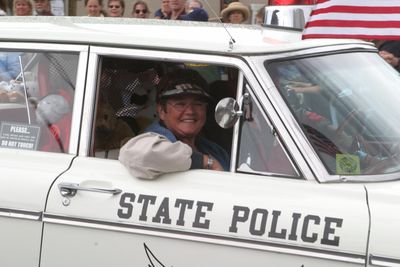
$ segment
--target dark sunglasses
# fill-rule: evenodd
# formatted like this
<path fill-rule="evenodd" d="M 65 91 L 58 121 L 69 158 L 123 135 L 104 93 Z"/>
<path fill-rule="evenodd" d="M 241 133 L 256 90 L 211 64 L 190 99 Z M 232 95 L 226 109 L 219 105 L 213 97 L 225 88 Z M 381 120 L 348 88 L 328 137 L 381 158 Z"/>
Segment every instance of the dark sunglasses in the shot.
<path fill-rule="evenodd" d="M 110 5 L 107 7 L 112 8 L 120 8 L 120 6 L 118 5 Z"/>
<path fill-rule="evenodd" d="M 147 10 L 146 9 L 140 10 L 139 9 L 135 10 L 135 13 L 138 14 L 142 13 L 145 14 L 147 13 Z"/>

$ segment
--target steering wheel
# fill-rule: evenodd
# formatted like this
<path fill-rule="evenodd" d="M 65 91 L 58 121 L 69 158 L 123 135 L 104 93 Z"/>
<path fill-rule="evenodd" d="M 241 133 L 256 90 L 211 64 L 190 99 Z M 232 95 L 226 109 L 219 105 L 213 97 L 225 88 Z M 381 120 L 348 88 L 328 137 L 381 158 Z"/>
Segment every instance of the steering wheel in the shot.
<path fill-rule="evenodd" d="M 360 110 L 356 110 L 354 109 L 347 115 L 341 123 L 336 130 L 334 139 L 339 143 L 343 143 L 339 146 L 346 148 L 344 150 L 350 153 L 363 152 L 368 154 L 368 149 L 367 144 L 364 138 L 361 133 L 363 131 L 356 127 L 362 124 L 356 121 L 360 116 L 363 112 Z M 346 134 L 348 133 L 344 130 L 351 124 L 355 125 L 350 132 L 350 136 Z M 347 139 L 352 138 L 351 143 Z"/>

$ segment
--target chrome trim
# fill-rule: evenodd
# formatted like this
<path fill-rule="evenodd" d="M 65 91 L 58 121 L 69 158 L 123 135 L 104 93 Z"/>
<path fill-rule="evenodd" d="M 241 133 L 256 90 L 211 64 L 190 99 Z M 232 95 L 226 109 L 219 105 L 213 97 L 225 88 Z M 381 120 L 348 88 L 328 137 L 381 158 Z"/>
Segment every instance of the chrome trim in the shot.
<path fill-rule="evenodd" d="M 370 254 L 369 257 L 369 264 L 376 266 L 389 267 L 400 267 L 400 258 L 395 258 L 397 259 L 392 258 L 377 256 Z"/>
<path fill-rule="evenodd" d="M 295 144 L 291 136 L 277 114 L 275 109 L 265 93 L 265 89 L 261 87 L 258 77 L 254 76 L 260 74 L 251 70 L 249 64 L 249 57 L 244 57 L 220 55 L 197 54 L 192 52 L 180 52 L 155 50 L 133 49 L 98 46 L 91 46 L 90 50 L 84 108 L 82 120 L 82 133 L 79 153 L 82 157 L 90 154 L 91 122 L 93 119 L 94 101 L 96 94 L 96 81 L 99 64 L 99 60 L 101 56 L 113 56 L 131 58 L 145 60 L 150 60 L 170 62 L 187 62 L 213 64 L 218 64 L 238 68 L 240 72 L 250 85 L 256 95 L 258 100 L 263 104 L 263 110 L 266 112 L 281 136 L 296 166 L 298 171 L 308 180 L 315 181 L 316 179 L 314 174 Z M 237 140 L 239 126 L 234 128 L 233 137 L 233 141 Z M 238 90 L 242 89 L 242 83 L 238 80 Z M 232 155 L 236 153 L 237 147 L 233 146 L 231 151 L 235 151 Z M 273 86 L 272 80 L 266 89 Z M 235 170 L 231 169 L 232 173 Z"/>
<path fill-rule="evenodd" d="M 77 69 L 78 69 L 77 73 L 75 89 L 74 96 L 74 101 L 72 113 L 73 115 L 71 123 L 69 151 L 70 154 L 75 154 L 78 152 L 79 132 L 81 120 L 81 116 L 83 108 L 83 104 L 85 92 L 85 84 L 87 69 L 88 56 L 88 52 L 84 51 L 79 54 L 79 59 Z"/>
<path fill-rule="evenodd" d="M 363 254 L 350 253 L 312 248 L 308 247 L 262 241 L 253 239 L 248 239 L 225 235 L 221 235 L 213 233 L 197 232 L 191 232 L 177 229 L 156 227 L 143 224 L 137 224 L 122 222 L 113 222 L 109 221 L 83 218 L 44 213 L 43 220 L 46 223 L 74 226 L 110 231 L 114 231 L 154 236 L 178 239 L 224 245 L 238 247 L 261 250 L 272 252 L 297 255 L 301 256 L 324 259 L 335 261 L 359 264 L 364 266 L 366 262 L 366 256 Z"/>
<path fill-rule="evenodd" d="M 122 190 L 118 188 L 109 189 L 105 188 L 91 187 L 87 187 L 81 186 L 77 183 L 72 183 L 64 182 L 59 184 L 58 185 L 58 186 L 60 193 L 63 197 L 71 197 L 75 196 L 78 190 L 83 191 L 90 192 L 103 193 L 107 194 L 116 195 L 121 194 Z"/>
<path fill-rule="evenodd" d="M 237 158 L 239 148 L 238 144 L 239 140 L 240 126 L 240 118 L 235 124 L 233 128 L 232 144 L 231 151 L 231 156 L 230 163 L 231 161 L 230 170 L 232 172 L 236 172 Z M 236 99 L 237 101 L 242 98 L 243 91 L 243 85 L 244 77 L 243 72 L 240 68 L 240 70 L 238 73 L 238 79 L 236 93 Z M 242 109 L 241 105 L 239 108 Z"/>
<path fill-rule="evenodd" d="M 256 94 L 258 100 L 262 105 L 263 110 L 268 116 L 269 120 L 272 124 L 280 137 L 279 139 L 285 144 L 285 149 L 291 156 L 291 160 L 296 167 L 296 171 L 300 172 L 300 176 L 310 181 L 315 181 L 316 177 L 314 173 L 311 169 L 303 154 L 299 149 L 294 140 L 293 136 L 289 131 L 287 124 L 282 118 L 282 114 L 281 109 L 276 107 L 282 106 L 286 107 L 286 104 L 278 94 L 279 98 L 272 94 L 270 89 L 274 87 L 273 81 L 269 79 L 269 73 L 266 80 L 267 74 L 266 69 L 262 69 L 263 72 L 260 72 L 260 65 L 254 62 L 258 63 L 262 57 L 253 57 L 245 57 L 257 78 L 255 81 L 248 80 Z M 253 87 L 253 85 L 257 83 L 257 87 Z M 291 123 L 297 123 L 295 120 Z"/>
<path fill-rule="evenodd" d="M 158 61 L 171 62 L 186 62 L 212 64 L 216 64 L 233 67 L 237 68 L 241 70 L 246 70 L 246 73 L 252 73 L 242 58 L 227 56 L 216 55 L 198 54 L 191 52 L 177 52 L 154 50 L 133 49 L 96 46 L 91 46 L 90 49 L 85 96 L 85 102 L 82 120 L 82 130 L 80 142 L 79 155 L 84 156 L 88 156 L 90 152 L 90 144 L 92 129 L 92 121 L 95 115 L 94 112 L 95 99 L 97 91 L 97 86 L 96 88 L 98 70 L 100 69 L 100 60 L 102 56 L 113 56 L 121 58 L 121 57 L 133 59 Z"/>
<path fill-rule="evenodd" d="M 99 58 L 96 54 L 90 53 L 88 59 L 87 69 L 86 82 L 85 96 L 83 102 L 83 107 L 82 118 L 81 136 L 80 141 L 79 151 L 79 155 L 84 156 L 89 156 L 90 152 L 91 144 L 93 123 L 95 114 L 95 102 L 97 91 L 97 82 L 99 65 Z"/>
<path fill-rule="evenodd" d="M 43 212 L 31 211 L 17 209 L 7 208 L 0 208 L 0 217 L 4 217 L 22 219 L 38 221 L 41 221 Z"/>
<path fill-rule="evenodd" d="M 88 46 L 86 45 L 78 45 L 59 43 L 46 43 L 39 41 L 37 42 L 0 42 L 0 49 L 18 50 L 22 49 L 38 51 L 42 51 L 63 52 L 87 52 L 88 50 Z"/>
<path fill-rule="evenodd" d="M 258 55 L 251 58 L 259 58 L 263 62 L 267 60 L 281 59 L 283 58 L 298 57 L 305 56 L 305 55 L 333 53 L 341 51 L 358 50 L 373 52 L 377 52 L 377 48 L 371 43 L 363 42 L 365 41 L 361 41 L 353 44 L 338 44 L 328 45 L 321 47 L 302 48 L 300 49 L 286 52 L 271 54 L 263 56 Z"/>

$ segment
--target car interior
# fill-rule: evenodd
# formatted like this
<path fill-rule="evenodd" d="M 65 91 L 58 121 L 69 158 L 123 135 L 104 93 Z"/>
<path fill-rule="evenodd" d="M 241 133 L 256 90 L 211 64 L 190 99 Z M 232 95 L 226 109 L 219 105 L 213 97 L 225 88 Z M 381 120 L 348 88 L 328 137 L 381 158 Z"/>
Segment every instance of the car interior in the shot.
<path fill-rule="evenodd" d="M 117 159 L 119 148 L 131 138 L 141 133 L 153 122 L 158 119 L 156 108 L 156 98 L 157 86 L 161 78 L 174 68 L 187 68 L 196 70 L 207 82 L 209 92 L 213 100 L 208 104 L 206 124 L 201 134 L 220 145 L 227 151 L 231 151 L 232 129 L 224 129 L 218 126 L 214 118 L 215 107 L 219 100 L 225 97 L 231 97 L 236 98 L 237 84 L 237 69 L 230 67 L 207 64 L 201 64 L 186 62 L 169 62 L 107 57 L 103 57 L 101 61 L 101 69 L 98 80 L 98 89 L 96 115 L 94 123 L 92 156 L 102 158 Z"/>

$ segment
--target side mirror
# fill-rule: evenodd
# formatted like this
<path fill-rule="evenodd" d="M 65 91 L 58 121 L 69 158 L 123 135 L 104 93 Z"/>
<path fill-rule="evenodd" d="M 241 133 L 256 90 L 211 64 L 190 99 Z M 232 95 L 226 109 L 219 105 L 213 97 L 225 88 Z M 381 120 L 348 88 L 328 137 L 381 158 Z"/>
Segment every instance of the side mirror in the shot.
<path fill-rule="evenodd" d="M 215 109 L 215 119 L 219 126 L 226 129 L 229 128 L 233 127 L 234 125 L 242 114 L 242 111 L 239 111 L 239 106 L 235 99 L 228 97 L 221 100 L 220 100 Z"/>

